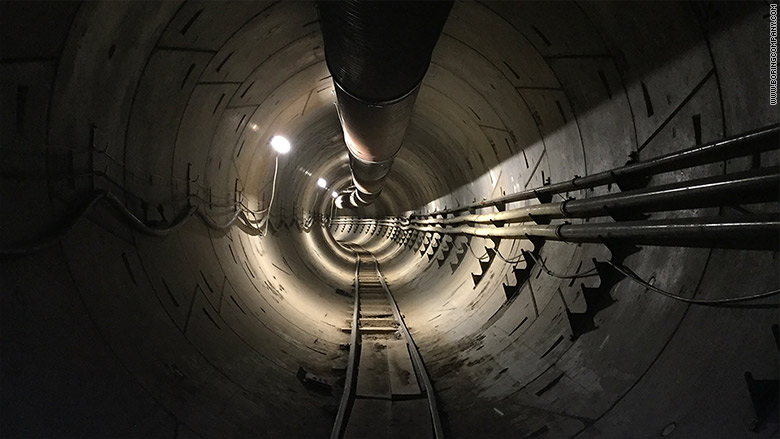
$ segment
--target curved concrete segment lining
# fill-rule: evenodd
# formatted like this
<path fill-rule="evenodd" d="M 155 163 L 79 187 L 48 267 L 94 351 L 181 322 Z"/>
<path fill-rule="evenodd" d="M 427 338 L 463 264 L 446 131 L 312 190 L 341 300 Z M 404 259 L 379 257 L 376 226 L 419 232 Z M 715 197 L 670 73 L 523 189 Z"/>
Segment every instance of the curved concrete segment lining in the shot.
<path fill-rule="evenodd" d="M 0 260 L 0 320 L 2 327 L 1 437 L 326 437 L 331 430 L 340 394 L 348 337 L 339 331 L 350 311 L 355 255 L 339 241 L 357 244 L 376 255 L 433 380 L 447 438 L 775 437 L 777 433 L 777 299 L 758 307 L 700 307 L 669 300 L 632 281 L 592 276 L 564 280 L 549 274 L 593 273 L 594 262 L 618 258 L 605 245 L 485 239 L 431 235 L 422 249 L 396 245 L 383 230 L 322 228 L 319 218 L 338 214 L 332 192 L 348 193 L 352 182 L 314 5 L 307 2 L 1 3 L 2 117 L 0 240 L 3 247 L 29 242 L 62 224 L 93 190 L 108 190 L 148 226 L 164 227 L 195 206 L 219 224 L 230 220 L 238 206 L 263 214 L 270 201 L 277 153 L 268 144 L 275 134 L 290 139 L 291 152 L 278 156 L 278 174 L 267 234 L 244 224 L 217 231 L 196 218 L 163 237 L 150 237 L 128 226 L 108 204 L 99 203 L 39 252 Z M 642 160 L 777 123 L 777 110 L 767 100 L 768 11 L 765 4 L 459 2 L 454 5 L 420 88 L 406 136 L 381 194 L 373 204 L 350 211 L 366 218 L 434 212 L 622 166 L 632 157 Z M 652 284 L 681 295 L 715 299 L 777 289 L 777 252 L 644 246 L 622 255 L 623 264 Z M 778 164 L 777 150 L 652 177 L 655 186 Z M 685 216 L 712 216 L 773 211 L 774 205 L 692 208 Z M 614 185 L 561 195 L 581 199 L 620 191 Z M 536 253 L 547 269 L 521 261 L 522 250 Z M 671 218 L 682 214 L 659 212 L 652 218 Z M 534 204 L 523 200 L 509 209 Z"/>

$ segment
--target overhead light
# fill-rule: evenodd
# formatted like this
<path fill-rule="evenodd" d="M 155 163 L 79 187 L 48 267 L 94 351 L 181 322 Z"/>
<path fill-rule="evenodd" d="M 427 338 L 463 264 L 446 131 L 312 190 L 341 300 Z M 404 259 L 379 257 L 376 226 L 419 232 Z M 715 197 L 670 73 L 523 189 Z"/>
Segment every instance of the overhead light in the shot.
<path fill-rule="evenodd" d="M 327 186 L 327 182 L 323 178 L 319 178 L 317 181 L 317 185 L 322 188 L 326 188 Z"/>
<path fill-rule="evenodd" d="M 290 143 L 285 137 L 279 136 L 274 136 L 271 140 L 271 145 L 275 151 L 279 153 L 284 154 L 288 153 L 291 149 Z"/>
<path fill-rule="evenodd" d="M 334 191 L 331 194 L 331 195 L 333 198 L 337 198 L 339 196 L 338 192 Z"/>

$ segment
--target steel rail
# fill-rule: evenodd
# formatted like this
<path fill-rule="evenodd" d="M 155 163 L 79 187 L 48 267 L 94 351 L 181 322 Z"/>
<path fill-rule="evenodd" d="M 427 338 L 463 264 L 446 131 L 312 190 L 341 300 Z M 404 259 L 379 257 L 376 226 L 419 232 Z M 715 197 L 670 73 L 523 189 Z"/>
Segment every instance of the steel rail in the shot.
<path fill-rule="evenodd" d="M 439 215 L 455 214 L 466 211 L 502 205 L 513 202 L 537 198 L 619 182 L 626 179 L 647 176 L 735 157 L 739 157 L 778 148 L 777 136 L 780 131 L 780 124 L 774 124 L 769 126 L 728 138 L 664 155 L 645 161 L 630 164 L 617 168 L 582 177 L 576 176 L 571 180 L 531 189 L 489 200 L 482 201 L 451 209 L 446 209 L 425 214 L 412 214 L 412 217 L 431 217 Z"/>
<path fill-rule="evenodd" d="M 356 353 L 359 348 L 358 344 L 359 320 L 359 278 L 360 256 L 355 250 L 356 260 L 355 275 L 354 298 L 354 307 L 352 316 L 352 320 L 350 340 L 350 348 L 346 374 L 345 385 L 332 431 L 330 437 L 332 439 L 341 439 L 346 427 L 348 419 L 347 413 L 350 407 L 353 397 L 354 391 L 353 387 L 357 377 L 356 370 L 356 364 L 358 357 Z"/>
<path fill-rule="evenodd" d="M 778 166 L 762 169 L 699 179 L 577 200 L 567 200 L 562 202 L 542 204 L 488 214 L 470 214 L 449 218 L 411 219 L 411 224 L 430 225 L 447 225 L 467 223 L 520 222 L 542 218 L 584 218 L 598 216 L 610 216 L 613 212 L 630 209 L 634 212 L 654 212 L 716 206 L 721 206 L 731 202 L 745 204 L 758 202 L 777 201 L 780 194 L 780 175 Z"/>
<path fill-rule="evenodd" d="M 444 439 L 444 435 L 433 385 L 428 374 L 421 356 L 417 347 L 407 327 L 393 296 L 388 287 L 380 270 L 377 258 L 372 254 L 375 264 L 377 275 L 382 286 L 386 293 L 395 318 L 399 325 L 399 329 L 405 338 L 412 360 L 422 379 L 426 392 L 435 439 Z"/>

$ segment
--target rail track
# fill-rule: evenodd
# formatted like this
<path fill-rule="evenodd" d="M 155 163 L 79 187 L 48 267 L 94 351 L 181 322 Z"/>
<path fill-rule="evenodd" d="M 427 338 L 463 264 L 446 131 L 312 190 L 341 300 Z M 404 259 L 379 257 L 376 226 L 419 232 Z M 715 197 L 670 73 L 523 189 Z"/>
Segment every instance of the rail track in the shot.
<path fill-rule="evenodd" d="M 355 272 L 353 312 L 342 330 L 350 333 L 350 349 L 344 391 L 330 439 L 396 438 L 401 439 L 444 439 L 433 387 L 422 360 L 395 301 L 380 271 L 378 262 L 372 254 L 359 247 L 353 247 L 357 259 Z"/>

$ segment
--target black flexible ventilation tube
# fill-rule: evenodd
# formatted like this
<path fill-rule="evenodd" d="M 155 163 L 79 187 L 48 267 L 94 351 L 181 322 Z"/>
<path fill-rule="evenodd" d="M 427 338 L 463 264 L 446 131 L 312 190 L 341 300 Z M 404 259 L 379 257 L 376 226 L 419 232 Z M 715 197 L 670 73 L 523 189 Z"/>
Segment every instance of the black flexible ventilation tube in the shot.
<path fill-rule="evenodd" d="M 452 6 L 453 2 L 393 2 L 351 1 L 329 2 L 317 2 L 324 43 L 326 61 L 332 76 L 336 92 L 337 106 L 346 144 L 349 152 L 355 192 L 337 201 L 337 205 L 368 205 L 379 196 L 395 156 L 402 144 L 420 84 L 428 68 L 433 50 Z"/>

